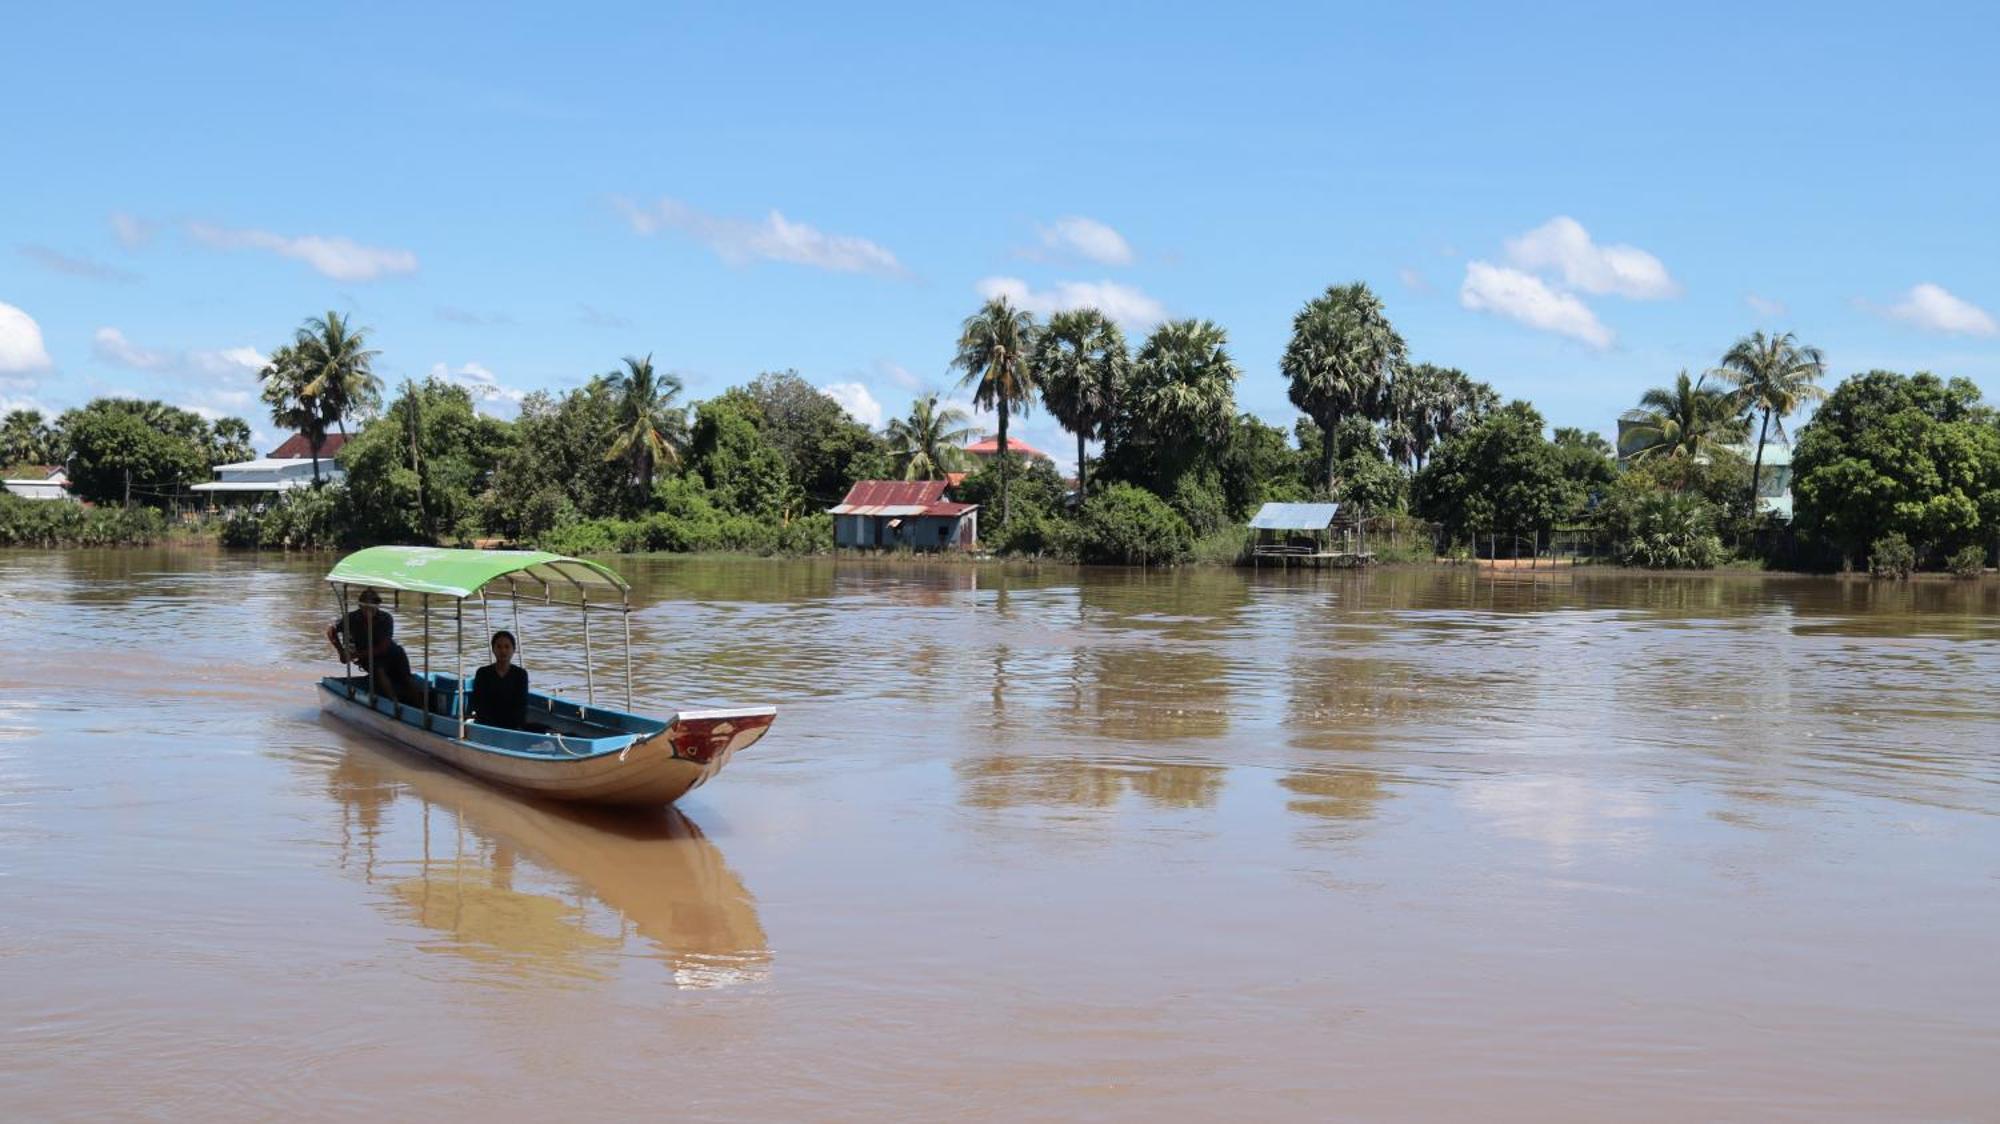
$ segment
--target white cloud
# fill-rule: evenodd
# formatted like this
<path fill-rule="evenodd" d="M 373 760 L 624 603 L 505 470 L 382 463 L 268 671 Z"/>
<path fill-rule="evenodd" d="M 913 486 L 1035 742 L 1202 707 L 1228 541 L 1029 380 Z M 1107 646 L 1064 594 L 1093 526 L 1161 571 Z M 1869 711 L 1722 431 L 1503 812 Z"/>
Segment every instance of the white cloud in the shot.
<path fill-rule="evenodd" d="M 1636 299 L 1659 299 L 1679 295 L 1680 287 L 1656 256 L 1630 245 L 1601 245 L 1594 243 L 1586 229 L 1573 218 L 1558 216 L 1539 227 L 1504 243 L 1509 261 L 1521 269 L 1558 272 L 1566 286 L 1594 294 L 1615 294 Z"/>
<path fill-rule="evenodd" d="M 1476 260 L 1468 263 L 1460 294 L 1460 305 L 1471 310 L 1493 312 L 1537 329 L 1575 338 L 1598 348 L 1610 347 L 1614 335 L 1581 300 L 1569 293 L 1557 292 L 1534 275 Z"/>
<path fill-rule="evenodd" d="M 167 370 L 175 365 L 175 358 L 170 354 L 141 347 L 133 343 L 118 328 L 106 326 L 98 328 L 93 337 L 93 353 L 100 360 L 138 370 L 158 372 Z"/>
<path fill-rule="evenodd" d="M 125 212 L 113 212 L 108 218 L 118 241 L 128 250 L 139 248 L 150 242 L 154 232 L 154 224 Z"/>
<path fill-rule="evenodd" d="M 1166 319 L 1166 311 L 1161 302 L 1136 288 L 1110 281 L 1090 282 L 1063 281 L 1047 289 L 1036 290 L 1020 278 L 996 276 L 981 279 L 974 287 L 983 299 L 1004 297 L 1015 306 L 1042 316 L 1070 309 L 1093 308 L 1129 330 L 1145 330 Z"/>
<path fill-rule="evenodd" d="M 94 280 L 127 283 L 137 280 L 137 275 L 125 270 L 88 259 L 65 254 L 50 247 L 34 244 L 25 244 L 18 247 L 20 253 L 49 271 Z"/>
<path fill-rule="evenodd" d="M 22 309 L 0 301 L 0 373 L 33 371 L 44 369 L 52 365 L 45 348 L 41 331 L 37 323 Z"/>
<path fill-rule="evenodd" d="M 431 377 L 463 387 L 469 392 L 476 403 L 492 406 L 510 412 L 517 411 L 527 392 L 502 384 L 491 370 L 476 362 L 467 362 L 454 370 L 444 363 L 434 363 L 429 373 Z"/>
<path fill-rule="evenodd" d="M 1935 284 L 1926 282 L 1915 285 L 1904 295 L 1903 299 L 1881 311 L 1888 316 L 1929 332 L 1986 336 L 1995 335 L 2000 329 L 1993 317 L 1983 309 Z"/>
<path fill-rule="evenodd" d="M 1432 291 L 1432 287 L 1429 281 L 1419 270 L 1409 267 L 1400 268 L 1398 275 L 1400 280 L 1405 287 L 1414 293 L 1425 294 Z"/>
<path fill-rule="evenodd" d="M 1746 294 L 1745 304 L 1762 317 L 1781 317 L 1787 315 L 1790 309 L 1784 301 L 1773 298 L 1768 298 L 1754 293 Z"/>
<path fill-rule="evenodd" d="M 247 374 L 254 377 L 265 367 L 267 360 L 265 356 L 252 347 L 236 347 L 216 350 L 195 350 L 187 353 L 187 364 L 195 371 L 202 374 L 220 377 Z"/>
<path fill-rule="evenodd" d="M 761 222 L 703 212 L 675 199 L 663 198 L 648 207 L 623 198 L 612 201 L 635 232 L 649 236 L 664 230 L 675 230 L 707 246 L 729 265 L 742 265 L 759 260 L 786 262 L 829 271 L 900 276 L 907 272 L 893 253 L 877 243 L 857 236 L 827 234 L 809 225 L 788 220 L 775 208 Z"/>
<path fill-rule="evenodd" d="M 885 410 L 866 385 L 859 382 L 834 383 L 818 389 L 838 403 L 853 417 L 871 429 L 879 428 L 884 422 Z"/>
<path fill-rule="evenodd" d="M 225 228 L 205 223 L 187 223 L 188 234 L 203 244 L 222 249 L 260 249 L 302 262 L 324 276 L 339 281 L 367 281 L 389 276 L 413 274 L 419 269 L 415 252 L 405 249 L 366 246 L 344 237 L 315 235 L 287 236 L 261 230 Z"/>
<path fill-rule="evenodd" d="M 1082 216 L 1064 216 L 1048 226 L 1038 226 L 1042 250 L 1056 256 L 1078 258 L 1102 265 L 1115 266 L 1131 265 L 1135 257 L 1131 246 L 1121 234 L 1107 224 Z"/>
<path fill-rule="evenodd" d="M 878 371 L 890 378 L 896 385 L 906 390 L 915 391 L 923 388 L 926 382 L 915 374 L 899 364 L 886 360 L 878 360 L 875 365 Z"/>

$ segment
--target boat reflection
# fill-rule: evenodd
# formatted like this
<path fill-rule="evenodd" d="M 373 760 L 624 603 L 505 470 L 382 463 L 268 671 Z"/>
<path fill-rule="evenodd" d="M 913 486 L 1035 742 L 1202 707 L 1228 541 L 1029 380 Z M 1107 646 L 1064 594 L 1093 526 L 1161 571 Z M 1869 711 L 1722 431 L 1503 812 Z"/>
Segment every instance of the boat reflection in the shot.
<path fill-rule="evenodd" d="M 412 755 L 344 739 L 345 749 L 326 780 L 343 809 L 342 864 L 387 893 L 387 912 L 439 934 L 435 946 L 497 970 L 589 979 L 609 978 L 622 958 L 638 956 L 663 962 L 678 987 L 717 987 L 767 979 L 773 958 L 752 897 L 717 849 L 685 814 L 671 808 L 637 813 L 529 802 Z"/>

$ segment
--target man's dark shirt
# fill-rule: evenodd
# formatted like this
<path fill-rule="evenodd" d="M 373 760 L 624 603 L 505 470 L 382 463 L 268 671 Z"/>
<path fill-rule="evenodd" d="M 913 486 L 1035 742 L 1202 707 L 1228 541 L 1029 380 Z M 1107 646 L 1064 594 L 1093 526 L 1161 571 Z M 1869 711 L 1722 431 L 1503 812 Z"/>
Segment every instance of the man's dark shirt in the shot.
<path fill-rule="evenodd" d="M 370 667 L 371 655 L 388 652 L 394 633 L 393 619 L 389 613 L 378 609 L 372 627 L 373 652 L 369 650 L 371 631 L 363 610 L 358 608 L 349 612 L 343 620 L 342 634 L 345 638 L 346 644 L 356 663 L 365 669 Z"/>
<path fill-rule="evenodd" d="M 472 713 L 476 721 L 485 725 L 509 729 L 525 728 L 529 687 L 527 670 L 517 665 L 511 666 L 505 678 L 499 676 L 494 665 L 485 665 L 477 670 L 472 690 Z"/>

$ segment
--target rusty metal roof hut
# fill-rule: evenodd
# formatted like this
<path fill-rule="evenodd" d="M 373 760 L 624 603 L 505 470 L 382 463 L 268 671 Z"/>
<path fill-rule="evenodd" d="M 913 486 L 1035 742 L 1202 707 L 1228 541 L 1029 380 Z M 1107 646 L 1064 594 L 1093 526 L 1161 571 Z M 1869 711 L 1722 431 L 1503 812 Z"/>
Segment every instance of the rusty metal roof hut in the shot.
<path fill-rule="evenodd" d="M 1367 549 L 1365 531 L 1361 519 L 1344 504 L 1330 502 L 1312 503 L 1270 503 L 1264 504 L 1250 521 L 1253 534 L 1251 557 L 1256 566 L 1270 561 L 1282 565 L 1360 565 L 1372 561 L 1373 555 Z"/>

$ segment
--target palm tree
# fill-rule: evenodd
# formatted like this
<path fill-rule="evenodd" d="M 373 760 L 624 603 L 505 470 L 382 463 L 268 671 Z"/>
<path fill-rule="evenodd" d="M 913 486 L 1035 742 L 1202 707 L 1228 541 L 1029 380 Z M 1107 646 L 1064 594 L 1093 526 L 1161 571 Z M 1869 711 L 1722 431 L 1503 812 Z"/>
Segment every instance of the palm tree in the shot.
<path fill-rule="evenodd" d="M 1738 406 L 1747 414 L 1762 414 L 1750 481 L 1753 510 L 1767 435 L 1774 428 L 1779 440 L 1785 440 L 1784 418 L 1806 403 L 1823 399 L 1826 392 L 1816 381 L 1826 373 L 1823 354 L 1819 348 L 1800 344 L 1793 333 L 1768 336 L 1760 330 L 1742 338 L 1725 354 L 1716 375 L 1734 386 Z"/>
<path fill-rule="evenodd" d="M 1040 386 L 1044 406 L 1064 428 L 1077 436 L 1078 501 L 1087 496 L 1086 440 L 1103 437 L 1113 417 L 1129 361 L 1126 342 L 1119 328 L 1096 309 L 1078 309 L 1056 313 L 1036 338 L 1031 359 L 1035 382 Z"/>
<path fill-rule="evenodd" d="M 686 418 L 675 401 L 684 388 L 681 380 L 669 372 L 655 372 L 650 354 L 643 358 L 628 356 L 622 359 L 626 369 L 609 374 L 617 394 L 614 425 L 608 436 L 607 461 L 625 459 L 631 462 L 633 476 L 650 496 L 656 465 L 679 463 Z"/>
<path fill-rule="evenodd" d="M 1226 333 L 1211 321 L 1188 319 L 1164 323 L 1148 337 L 1135 358 L 1128 395 L 1129 405 L 1160 452 L 1172 454 L 1224 439 L 1235 416 L 1234 386 L 1241 372 L 1226 350 Z"/>
<path fill-rule="evenodd" d="M 380 352 L 365 348 L 366 329 L 354 329 L 334 310 L 321 317 L 310 319 L 298 331 L 293 346 L 304 380 L 303 393 L 317 401 L 327 423 L 335 424 L 345 441 L 347 417 L 373 411 L 379 406 L 381 382 L 372 372 L 372 359 Z"/>
<path fill-rule="evenodd" d="M 1013 308 L 1004 296 L 990 299 L 979 311 L 964 320 L 952 366 L 966 372 L 959 385 L 972 387 L 975 406 L 996 411 L 998 418 L 998 461 L 1001 489 L 1001 519 L 1003 526 L 1009 519 L 1008 480 L 1012 452 L 1007 438 L 1010 413 L 1026 411 L 1034 401 L 1035 387 L 1030 355 L 1035 329 L 1032 313 Z"/>
<path fill-rule="evenodd" d="M 31 409 L 10 411 L 0 423 L 0 466 L 23 464 L 47 465 L 56 462 L 55 436 L 40 411 Z"/>
<path fill-rule="evenodd" d="M 1336 491 L 1337 429 L 1341 417 L 1356 413 L 1372 418 L 1379 415 L 1393 375 L 1405 360 L 1406 346 L 1387 319 L 1382 303 L 1363 282 L 1329 287 L 1323 295 L 1308 302 L 1294 318 L 1293 334 L 1281 361 L 1281 370 L 1290 381 L 1289 399 L 1320 426 L 1322 433 L 1322 463 L 1329 493 Z"/>
<path fill-rule="evenodd" d="M 319 452 L 326 436 L 327 414 L 317 396 L 309 391 L 312 378 L 300 355 L 298 344 L 277 348 L 257 375 L 263 386 L 261 398 L 269 407 L 273 423 L 283 429 L 297 432 L 306 439 L 312 461 L 314 488 L 322 486 Z"/>
<path fill-rule="evenodd" d="M 1461 372 L 1425 363 L 1410 365 L 1396 372 L 1390 387 L 1386 434 L 1392 455 L 1414 472 L 1421 470 L 1432 448 L 1445 434 L 1441 431 L 1451 424 L 1457 409 L 1456 392 L 1459 382 L 1470 383 Z"/>
<path fill-rule="evenodd" d="M 1738 413 L 1731 395 L 1706 385 L 1706 376 L 1694 381 L 1683 369 L 1672 387 L 1655 387 L 1642 394 L 1639 407 L 1620 416 L 1619 457 L 1635 462 L 1659 459 L 1691 458 L 1703 452 L 1706 445 L 1725 438 Z"/>
<path fill-rule="evenodd" d="M 208 447 L 209 458 L 212 464 L 223 464 L 251 460 L 255 455 L 251 442 L 253 437 L 247 423 L 236 417 L 218 418 L 212 425 Z"/>
<path fill-rule="evenodd" d="M 939 409 L 939 396 L 934 392 L 913 401 L 909 416 L 890 420 L 885 436 L 891 446 L 891 453 L 906 480 L 933 480 L 943 478 L 962 464 L 965 456 L 961 446 L 972 434 L 967 413 L 955 408 Z"/>

